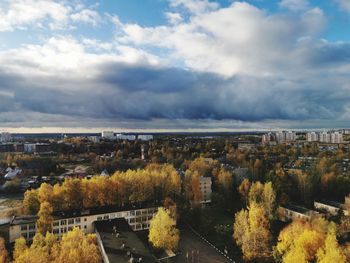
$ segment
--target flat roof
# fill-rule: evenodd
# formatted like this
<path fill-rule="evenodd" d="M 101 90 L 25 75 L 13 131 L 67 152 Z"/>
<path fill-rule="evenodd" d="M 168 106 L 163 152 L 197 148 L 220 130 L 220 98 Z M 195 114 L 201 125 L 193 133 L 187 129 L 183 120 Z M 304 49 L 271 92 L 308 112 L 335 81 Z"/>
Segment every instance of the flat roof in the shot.
<path fill-rule="evenodd" d="M 145 202 L 143 203 L 139 203 L 123 205 L 105 206 L 101 206 L 84 209 L 60 211 L 54 212 L 53 215 L 55 219 L 61 219 L 78 217 L 85 216 L 103 214 L 111 213 L 116 212 L 120 212 L 134 210 L 152 208 L 157 208 L 160 206 L 162 206 L 162 202 Z"/>
<path fill-rule="evenodd" d="M 339 208 L 340 208 L 344 205 L 340 203 L 335 201 L 327 200 L 321 199 L 323 200 L 315 200 L 315 202 L 323 204 L 334 207 Z"/>
<path fill-rule="evenodd" d="M 157 208 L 161 206 L 161 202 L 151 202 L 146 203 L 142 203 L 132 204 L 121 206 L 106 206 L 94 207 L 87 209 L 80 210 L 76 210 L 58 211 L 53 213 L 54 220 L 58 220 L 63 219 L 79 217 L 94 215 L 111 213 L 116 212 L 128 211 L 133 210 L 153 208 Z M 24 216 L 16 216 L 11 219 L 10 224 L 13 225 L 24 224 L 35 223 L 38 217 L 39 216 L 33 215 L 28 215 Z"/>
<path fill-rule="evenodd" d="M 117 219 L 98 221 L 94 223 L 96 230 L 100 236 L 103 246 L 108 258 L 110 263 L 137 262 L 153 263 L 157 262 L 155 258 L 146 246 L 133 231 L 127 222 L 124 218 L 117 218 Z M 132 257 L 135 261 L 130 261 Z"/>
<path fill-rule="evenodd" d="M 312 212 L 313 210 L 303 207 L 297 205 L 290 204 L 282 206 L 283 207 L 292 211 L 293 211 L 303 214 L 307 214 L 308 212 Z"/>

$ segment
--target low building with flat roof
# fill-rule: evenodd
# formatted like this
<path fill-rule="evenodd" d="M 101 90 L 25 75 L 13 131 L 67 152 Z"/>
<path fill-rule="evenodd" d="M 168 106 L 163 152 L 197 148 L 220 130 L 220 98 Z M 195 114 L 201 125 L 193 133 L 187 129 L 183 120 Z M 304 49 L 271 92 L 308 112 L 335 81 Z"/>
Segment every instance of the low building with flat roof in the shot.
<path fill-rule="evenodd" d="M 278 216 L 280 220 L 285 222 L 292 221 L 296 219 L 309 221 L 312 217 L 319 214 L 318 212 L 301 206 L 296 205 L 288 204 L 289 205 L 279 206 L 277 210 Z"/>
<path fill-rule="evenodd" d="M 158 210 L 158 206 L 154 204 L 142 204 L 138 205 L 114 206 L 97 207 L 88 209 L 56 212 L 53 215 L 54 219 L 53 224 L 53 233 L 59 237 L 76 227 L 80 228 L 86 233 L 94 233 L 94 222 L 99 221 L 117 218 L 122 218 L 126 220 L 130 226 L 132 230 L 136 231 L 149 229 L 150 221 Z M 10 223 L 9 230 L 9 242 L 12 243 L 18 238 L 22 236 L 28 241 L 32 240 L 37 231 L 36 223 L 37 219 L 37 216 L 23 216 L 19 217 L 13 217 Z"/>
<path fill-rule="evenodd" d="M 327 200 L 316 200 L 318 201 L 314 201 L 314 205 L 315 209 L 320 210 L 320 211 L 329 213 L 331 215 L 337 215 L 340 209 L 341 210 L 342 210 L 344 214 L 344 215 L 348 215 L 348 211 L 345 209 L 344 205 L 338 202 Z"/>

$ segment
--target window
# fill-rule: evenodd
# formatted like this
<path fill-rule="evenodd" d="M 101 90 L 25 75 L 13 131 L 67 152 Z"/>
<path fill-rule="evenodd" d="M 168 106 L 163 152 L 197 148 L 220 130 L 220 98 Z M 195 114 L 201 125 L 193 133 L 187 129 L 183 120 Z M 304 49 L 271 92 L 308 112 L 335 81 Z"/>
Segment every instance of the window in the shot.
<path fill-rule="evenodd" d="M 80 223 L 81 222 L 81 218 L 76 218 L 75 221 L 75 223 Z"/>
<path fill-rule="evenodd" d="M 68 223 L 69 225 L 74 224 L 74 219 L 68 219 Z"/>
<path fill-rule="evenodd" d="M 35 224 L 30 224 L 29 226 L 29 230 L 31 230 L 35 229 Z"/>
<path fill-rule="evenodd" d="M 135 223 L 135 218 L 131 218 L 130 221 L 130 223 Z"/>
<path fill-rule="evenodd" d="M 87 218 L 84 218 L 84 222 L 88 221 L 87 220 Z"/>
<path fill-rule="evenodd" d="M 21 227 L 21 231 L 27 231 L 27 227 L 28 229 L 27 225 L 22 225 Z"/>
<path fill-rule="evenodd" d="M 107 215 L 106 214 L 103 218 L 104 220 L 109 219 L 109 216 Z"/>
<path fill-rule="evenodd" d="M 84 225 L 84 229 L 87 229 L 87 227 L 88 226 Z"/>
<path fill-rule="evenodd" d="M 67 224 L 67 220 L 61 220 L 61 225 L 66 225 Z"/>
<path fill-rule="evenodd" d="M 130 211 L 130 216 L 135 216 L 135 211 Z"/>
<path fill-rule="evenodd" d="M 53 229 L 53 234 L 59 234 L 59 229 Z"/>
<path fill-rule="evenodd" d="M 141 211 L 137 210 L 139 211 L 136 211 L 136 216 L 137 216 L 141 215 Z"/>
<path fill-rule="evenodd" d="M 56 221 L 53 223 L 53 227 L 58 226 L 59 226 L 59 221 Z"/>
<path fill-rule="evenodd" d="M 65 227 L 63 228 L 61 228 L 61 233 L 63 233 L 67 232 L 67 228 Z"/>
<path fill-rule="evenodd" d="M 70 231 L 74 228 L 71 226 L 70 226 L 68 227 L 68 231 Z"/>
<path fill-rule="evenodd" d="M 99 215 L 97 218 L 97 221 L 101 221 L 102 219 L 101 215 L 100 217 Z"/>
<path fill-rule="evenodd" d="M 34 237 L 35 236 L 35 232 L 29 232 L 28 238 L 30 239 Z"/>

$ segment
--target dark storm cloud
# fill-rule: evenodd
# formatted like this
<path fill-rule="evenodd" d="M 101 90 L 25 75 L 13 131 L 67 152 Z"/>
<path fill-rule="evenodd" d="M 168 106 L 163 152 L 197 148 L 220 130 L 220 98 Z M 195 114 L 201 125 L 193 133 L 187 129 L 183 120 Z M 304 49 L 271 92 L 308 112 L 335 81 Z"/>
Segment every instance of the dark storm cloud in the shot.
<path fill-rule="evenodd" d="M 343 112 L 348 100 L 337 96 L 335 91 L 331 91 L 327 88 L 331 80 L 325 83 L 303 79 L 296 82 L 288 80 L 263 77 L 239 76 L 228 78 L 222 78 L 215 74 L 201 73 L 175 68 L 162 68 L 147 66 L 132 66 L 121 63 L 107 63 L 100 66 L 99 74 L 91 80 L 58 77 L 27 77 L 10 75 L 0 72 L 0 91 L 9 89 L 9 79 L 14 78 L 18 81 L 11 81 L 11 96 L 4 95 L 0 97 L 2 111 L 29 112 L 74 117 L 78 122 L 80 118 L 105 119 L 118 121 L 132 119 L 139 120 L 166 119 L 170 121 L 176 119 L 199 120 L 222 120 L 261 121 L 268 119 L 289 120 L 301 120 L 317 118 L 334 118 Z"/>

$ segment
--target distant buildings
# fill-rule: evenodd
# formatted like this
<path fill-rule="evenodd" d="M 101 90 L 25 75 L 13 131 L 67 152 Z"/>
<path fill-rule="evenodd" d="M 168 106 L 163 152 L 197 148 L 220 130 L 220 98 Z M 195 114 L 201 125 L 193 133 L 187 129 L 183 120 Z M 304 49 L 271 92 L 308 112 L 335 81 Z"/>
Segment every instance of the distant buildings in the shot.
<path fill-rule="evenodd" d="M 118 140 L 125 140 L 132 141 L 136 140 L 136 136 L 135 135 L 123 134 L 117 134 L 115 138 Z"/>
<path fill-rule="evenodd" d="M 296 132 L 292 131 L 281 131 L 277 132 L 270 132 L 262 136 L 262 143 L 263 145 L 272 144 L 278 144 L 288 142 L 292 142 L 296 140 Z"/>
<path fill-rule="evenodd" d="M 306 134 L 306 138 L 307 142 L 316 142 L 327 143 L 338 144 L 343 143 L 343 134 L 339 132 L 316 132 L 312 131 L 314 132 L 309 132 Z"/>
<path fill-rule="evenodd" d="M 113 131 L 102 131 L 102 137 L 103 139 L 107 139 L 111 140 L 115 139 L 115 136 Z"/>
<path fill-rule="evenodd" d="M 138 135 L 138 140 L 144 141 L 148 141 L 153 140 L 153 135 Z"/>
<path fill-rule="evenodd" d="M 124 140 L 133 141 L 137 139 L 143 141 L 148 141 L 153 140 L 153 135 L 142 134 L 137 136 L 132 134 L 128 134 L 122 133 L 116 134 L 112 131 L 102 131 L 102 137 L 103 139 L 112 140 Z"/>
<path fill-rule="evenodd" d="M 43 153 L 47 153 L 51 152 L 51 146 L 50 144 L 42 143 L 28 143 L 24 144 L 24 152 L 27 153 L 36 153 L 40 154 Z"/>
<path fill-rule="evenodd" d="M 1 132 L 0 135 L 0 142 L 3 143 L 11 142 L 12 140 L 12 135 L 10 133 L 6 132 Z"/>

